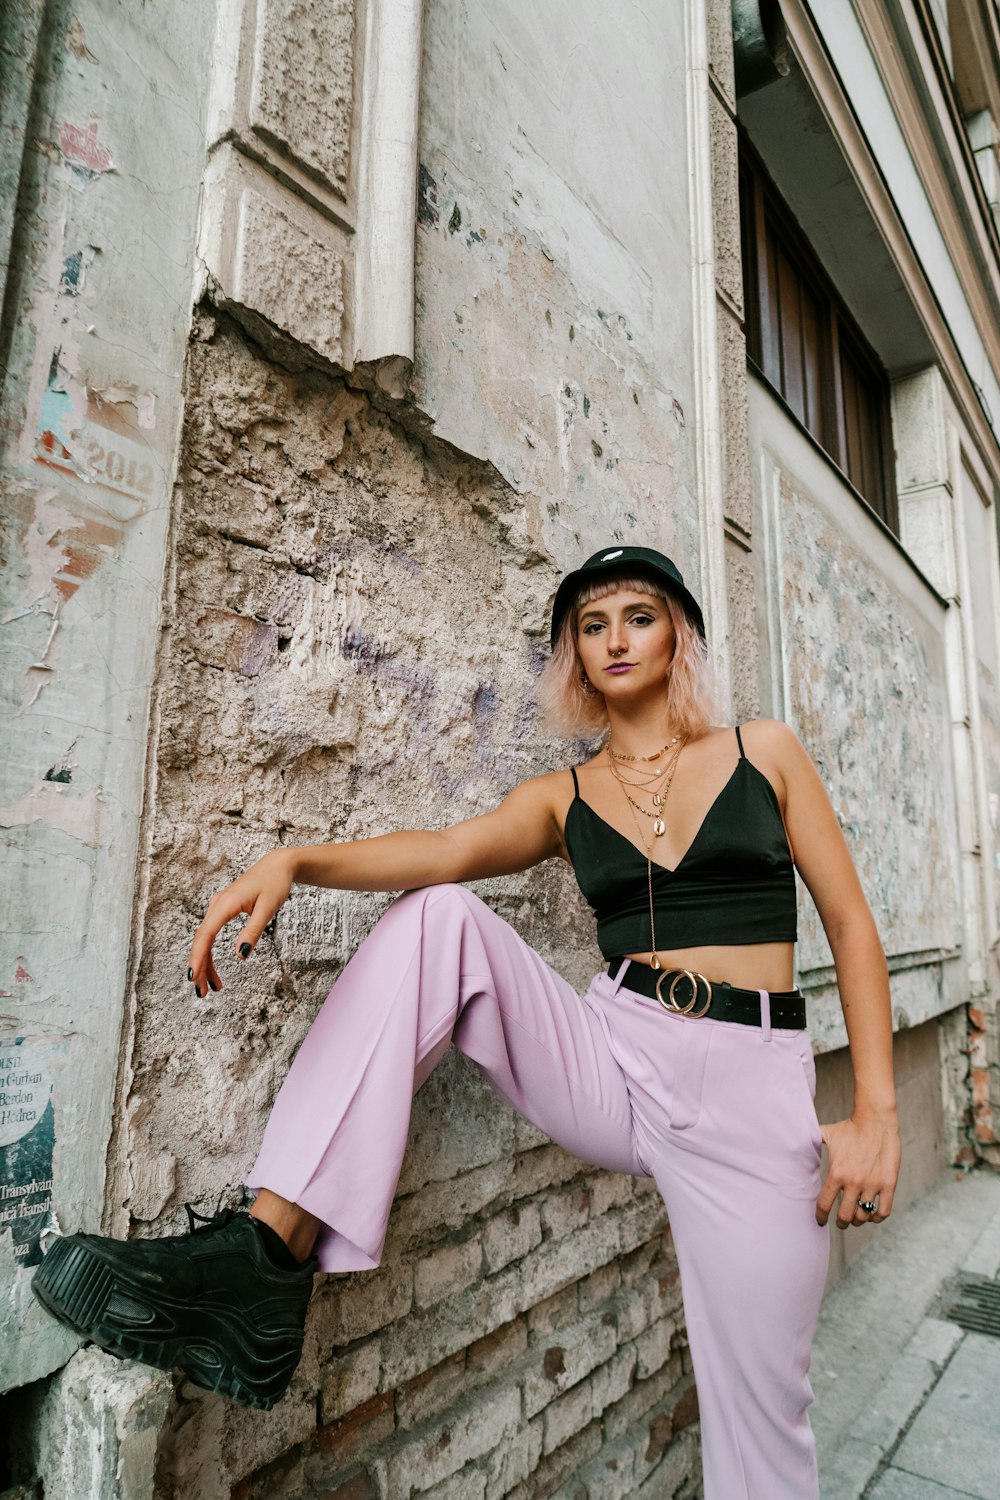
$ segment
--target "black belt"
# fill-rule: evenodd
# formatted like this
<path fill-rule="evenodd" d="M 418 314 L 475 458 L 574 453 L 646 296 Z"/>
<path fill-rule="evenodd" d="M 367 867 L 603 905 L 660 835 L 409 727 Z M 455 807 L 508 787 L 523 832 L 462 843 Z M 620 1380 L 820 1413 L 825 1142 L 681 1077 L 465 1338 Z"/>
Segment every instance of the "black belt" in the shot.
<path fill-rule="evenodd" d="M 655 970 L 646 964 L 630 961 L 621 982 L 624 987 L 658 1000 L 665 1010 L 696 1018 L 707 1016 L 714 1019 L 759 1026 L 761 1022 L 761 1001 L 758 991 L 736 988 L 725 982 L 711 982 L 701 975 L 687 970 Z M 780 1029 L 804 1029 L 806 1025 L 805 999 L 798 989 L 788 992 L 769 992 L 771 1025 Z M 610 961 L 607 972 L 614 979 L 624 959 L 618 958 Z"/>

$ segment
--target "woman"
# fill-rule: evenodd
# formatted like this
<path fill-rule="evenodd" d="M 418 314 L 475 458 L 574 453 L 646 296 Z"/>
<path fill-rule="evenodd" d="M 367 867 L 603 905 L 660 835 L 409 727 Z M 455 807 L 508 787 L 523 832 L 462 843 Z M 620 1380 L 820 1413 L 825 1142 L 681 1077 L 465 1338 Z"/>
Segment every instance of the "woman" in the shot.
<path fill-rule="evenodd" d="M 354 890 L 404 891 L 354 955 L 316 1019 L 279 1094 L 249 1184 L 258 1193 L 249 1214 L 226 1211 L 171 1240 L 119 1242 L 81 1234 L 56 1241 L 35 1277 L 35 1292 L 49 1309 L 108 1350 L 164 1367 L 179 1364 L 198 1382 L 246 1404 L 268 1407 L 284 1392 L 298 1359 L 313 1273 L 376 1267 L 406 1142 L 411 1096 L 452 1042 L 473 1059 L 499 1094 L 561 1145 L 597 1166 L 654 1177 L 669 1210 L 701 1411 L 706 1500 L 805 1500 L 817 1494 L 815 1448 L 808 1420 L 810 1349 L 827 1268 L 829 1216 L 840 1193 L 839 1227 L 881 1222 L 889 1215 L 900 1156 L 891 1067 L 891 1019 L 885 958 L 834 814 L 815 769 L 792 730 L 764 719 L 733 729 L 712 728 L 702 613 L 671 560 L 649 548 L 609 547 L 567 576 L 556 593 L 543 689 L 550 710 L 570 732 L 610 729 L 605 747 L 578 769 L 555 771 L 520 784 L 496 810 L 438 832 L 405 831 L 352 843 L 274 850 L 212 900 L 191 948 L 189 976 L 199 996 L 221 987 L 212 944 L 230 918 L 249 915 L 235 946 L 245 960 L 296 882 Z M 608 964 L 582 997 L 461 882 L 520 871 L 556 855 L 569 861 L 598 918 L 598 939 Z M 834 954 L 856 1078 L 852 1118 L 820 1128 L 812 1102 L 814 1071 L 801 994 L 792 987 L 795 902 L 793 859 L 821 914 Z M 829 1173 L 820 1186 L 821 1144 L 829 1148 Z"/>

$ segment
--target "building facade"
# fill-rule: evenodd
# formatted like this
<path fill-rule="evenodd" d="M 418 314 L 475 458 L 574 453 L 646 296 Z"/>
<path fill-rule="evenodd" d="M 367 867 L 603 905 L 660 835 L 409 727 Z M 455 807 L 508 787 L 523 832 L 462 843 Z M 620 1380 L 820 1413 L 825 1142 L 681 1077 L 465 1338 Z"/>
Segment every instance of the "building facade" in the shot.
<path fill-rule="evenodd" d="M 513 1116 L 459 1057 L 448 1056 L 419 1094 L 382 1268 L 320 1287 L 293 1389 L 272 1414 L 252 1413 L 86 1347 L 40 1312 L 28 1288 L 49 1230 L 166 1234 L 183 1227 L 183 1205 L 236 1204 L 275 1092 L 318 1004 L 391 897 L 297 889 L 247 966 L 226 954 L 223 992 L 199 1002 L 184 979 L 190 937 L 213 893 L 269 848 L 445 824 L 490 808 L 519 780 L 587 753 L 540 733 L 533 696 L 558 576 L 607 540 L 649 542 L 675 557 L 704 605 L 713 654 L 735 721 L 768 714 L 791 722 L 820 765 L 890 957 L 904 1163 L 897 1203 L 915 1200 L 946 1168 L 1000 1165 L 998 993 L 1000 226 L 1000 18 L 976 0 L 693 0 L 659 8 L 513 0 L 171 0 L 161 7 L 44 0 L 10 6 L 3 35 L 0 470 L 3 485 L 4 947 L 0 967 L 0 1490 L 61 1500 L 361 1500 L 697 1495 L 698 1414 L 669 1225 L 651 1185 L 586 1169 Z M 599 963 L 590 916 L 567 869 L 546 866 L 479 892 L 581 988 Z M 850 1112 L 850 1068 L 830 949 L 803 892 L 797 978 L 808 996 L 822 1120 Z M 862 1238 L 834 1235 L 833 1277 Z"/>

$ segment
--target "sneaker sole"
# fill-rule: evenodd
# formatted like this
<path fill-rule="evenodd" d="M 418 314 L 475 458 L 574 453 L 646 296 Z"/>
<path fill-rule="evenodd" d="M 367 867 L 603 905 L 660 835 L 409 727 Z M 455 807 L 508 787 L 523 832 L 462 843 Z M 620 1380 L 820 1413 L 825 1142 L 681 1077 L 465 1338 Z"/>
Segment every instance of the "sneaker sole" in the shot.
<path fill-rule="evenodd" d="M 115 1357 L 133 1359 L 163 1370 L 181 1369 L 194 1384 L 248 1407 L 269 1411 L 285 1393 L 295 1366 L 263 1387 L 241 1371 L 208 1340 L 196 1344 L 183 1338 L 145 1339 L 116 1326 L 107 1316 L 107 1305 L 120 1279 L 110 1265 L 70 1239 L 59 1239 L 50 1247 L 32 1281 L 32 1293 L 48 1312 L 76 1332 Z"/>

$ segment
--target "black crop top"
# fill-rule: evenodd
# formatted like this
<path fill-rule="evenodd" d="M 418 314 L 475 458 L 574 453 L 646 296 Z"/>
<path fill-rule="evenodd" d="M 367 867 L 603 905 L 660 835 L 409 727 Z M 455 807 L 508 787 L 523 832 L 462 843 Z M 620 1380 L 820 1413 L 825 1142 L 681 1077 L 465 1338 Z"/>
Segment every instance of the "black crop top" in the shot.
<path fill-rule="evenodd" d="M 652 886 L 657 948 L 661 951 L 705 945 L 730 945 L 797 940 L 794 866 L 775 792 L 767 778 L 746 757 L 737 727 L 740 758 L 730 778 L 709 809 L 685 855 L 673 870 L 652 862 Z M 564 840 L 581 890 L 596 914 L 598 944 L 606 959 L 651 950 L 647 859 L 639 847 L 604 820 L 580 795 L 576 771 L 572 770 L 576 793 L 565 819 Z"/>

